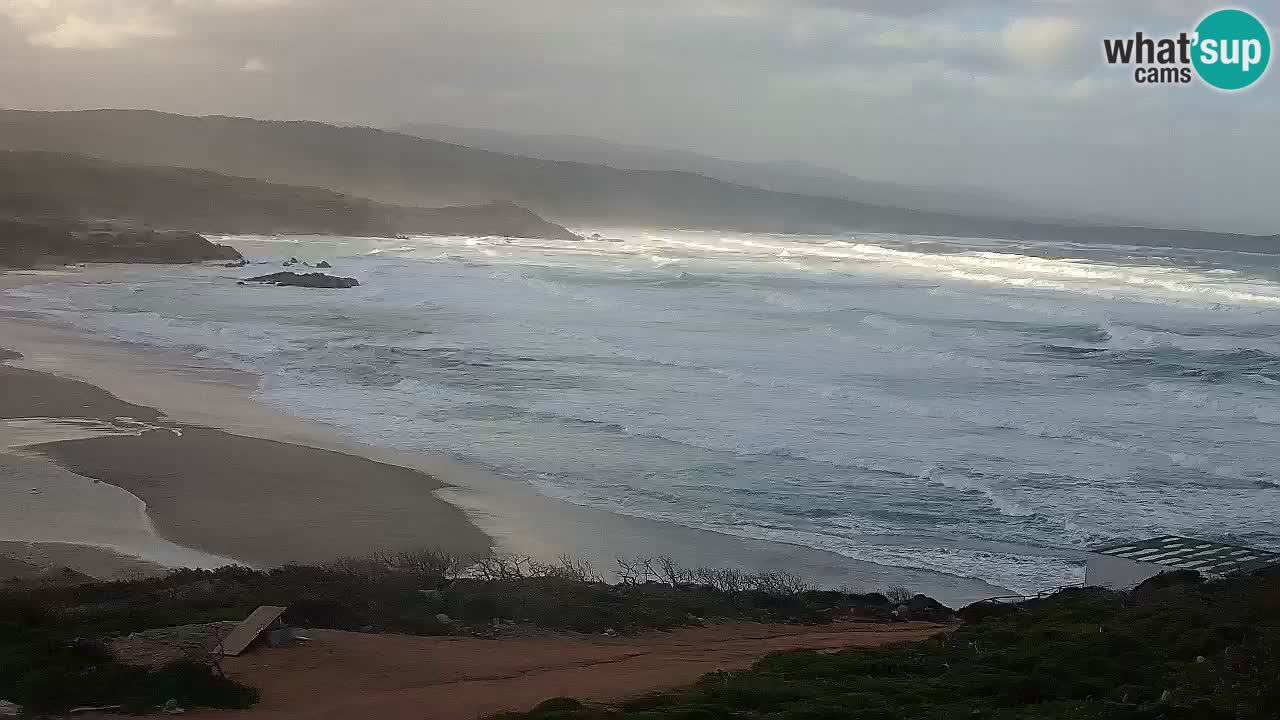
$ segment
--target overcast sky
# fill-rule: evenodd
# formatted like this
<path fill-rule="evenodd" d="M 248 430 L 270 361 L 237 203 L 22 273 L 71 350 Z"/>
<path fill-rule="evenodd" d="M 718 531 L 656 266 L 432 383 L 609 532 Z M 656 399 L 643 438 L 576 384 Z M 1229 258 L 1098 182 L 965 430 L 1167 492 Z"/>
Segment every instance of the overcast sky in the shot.
<path fill-rule="evenodd" d="M 0 106 L 35 109 L 134 107 L 193 113 L 351 122 L 382 126 L 421 121 L 525 131 L 587 135 L 632 143 L 684 148 L 735 159 L 802 160 L 872 179 L 989 188 L 1064 210 L 1167 219 L 1170 223 L 1280 233 L 1280 78 L 1275 70 L 1246 93 L 1224 94 L 1199 86 L 1137 86 L 1128 70 L 1103 64 L 1101 38 L 1188 30 L 1218 3 L 1195 0 L 351 0 L 0 0 Z M 1280 8 L 1259 2 L 1232 4 L 1252 9 L 1275 30 Z"/>

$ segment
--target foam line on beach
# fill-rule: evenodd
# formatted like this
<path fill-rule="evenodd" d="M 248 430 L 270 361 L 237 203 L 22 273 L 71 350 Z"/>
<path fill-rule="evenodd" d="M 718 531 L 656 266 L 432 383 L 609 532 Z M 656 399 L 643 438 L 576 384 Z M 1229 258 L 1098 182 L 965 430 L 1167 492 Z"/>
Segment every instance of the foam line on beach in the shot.
<path fill-rule="evenodd" d="M 40 444 L 97 437 L 109 437 L 129 435 L 136 436 L 152 430 L 167 431 L 180 436 L 182 432 L 180 428 L 162 426 L 126 417 L 119 417 L 109 421 L 91 418 L 51 417 L 32 417 L 0 419 L 0 451 L 9 451 Z"/>

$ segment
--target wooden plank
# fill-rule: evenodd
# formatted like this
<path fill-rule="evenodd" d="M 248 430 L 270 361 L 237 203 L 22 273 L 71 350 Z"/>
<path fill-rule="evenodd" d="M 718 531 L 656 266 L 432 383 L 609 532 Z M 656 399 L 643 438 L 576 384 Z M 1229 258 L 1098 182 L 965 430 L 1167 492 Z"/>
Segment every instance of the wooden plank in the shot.
<path fill-rule="evenodd" d="M 237 656 L 245 650 L 261 633 L 284 613 L 287 608 L 274 606 L 260 606 L 247 618 L 238 625 L 222 642 L 222 653 L 227 656 Z"/>

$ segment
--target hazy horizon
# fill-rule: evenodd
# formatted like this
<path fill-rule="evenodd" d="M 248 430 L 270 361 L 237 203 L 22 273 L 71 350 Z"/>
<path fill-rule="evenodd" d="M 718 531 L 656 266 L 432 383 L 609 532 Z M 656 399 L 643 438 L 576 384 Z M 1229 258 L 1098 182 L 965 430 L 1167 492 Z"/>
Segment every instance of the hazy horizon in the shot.
<path fill-rule="evenodd" d="M 390 127 L 419 121 L 521 133 L 567 135 L 694 152 L 730 160 L 809 163 L 868 180 L 937 188 L 971 188 L 994 192 L 1061 215 L 1108 216 L 1176 226 L 1270 234 L 1280 231 L 1280 213 L 1268 197 L 1280 174 L 1274 164 L 1280 97 L 1274 77 L 1243 93 L 1220 93 L 1199 85 L 1143 87 L 1102 60 L 1101 40 L 1142 29 L 1157 34 L 1189 29 L 1218 4 L 1193 0 L 1145 0 L 1118 7 L 1099 1 L 974 2 L 966 0 L 706 0 L 633 4 L 621 0 L 435 3 L 271 0 L 0 0 L 0 96 L 7 107 L 42 110 L 113 107 Z M 1266 21 L 1268 8 L 1243 4 Z"/>

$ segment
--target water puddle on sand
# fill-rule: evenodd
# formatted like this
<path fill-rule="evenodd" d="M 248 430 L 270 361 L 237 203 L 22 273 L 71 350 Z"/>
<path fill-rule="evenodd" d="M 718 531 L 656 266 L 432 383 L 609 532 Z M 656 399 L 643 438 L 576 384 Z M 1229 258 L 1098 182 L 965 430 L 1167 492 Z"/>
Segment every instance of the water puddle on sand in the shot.
<path fill-rule="evenodd" d="M 0 541 L 69 543 L 99 547 L 169 567 L 220 567 L 236 561 L 172 543 L 158 535 L 141 499 L 121 488 L 64 470 L 25 448 L 43 443 L 108 436 L 139 435 L 150 430 L 181 431 L 121 417 L 111 422 L 76 418 L 24 418 L 0 420 L 0 499 Z"/>

